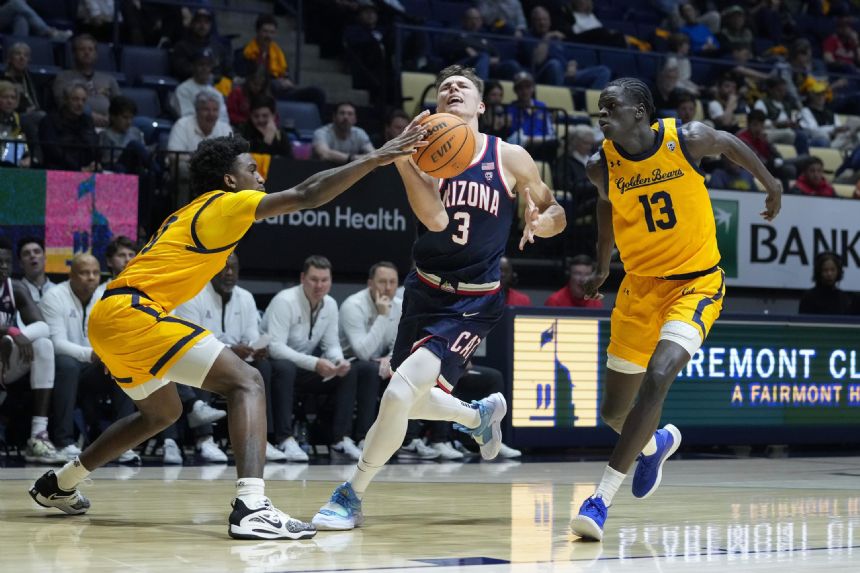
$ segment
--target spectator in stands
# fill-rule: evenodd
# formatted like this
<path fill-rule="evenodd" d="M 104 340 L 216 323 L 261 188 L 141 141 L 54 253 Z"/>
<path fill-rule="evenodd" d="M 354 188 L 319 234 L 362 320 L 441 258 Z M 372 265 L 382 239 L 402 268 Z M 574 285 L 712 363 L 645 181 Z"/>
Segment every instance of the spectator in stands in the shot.
<path fill-rule="evenodd" d="M 668 28 L 677 29 L 684 25 L 684 20 L 680 11 L 683 5 L 694 2 L 696 0 L 650 0 L 650 4 L 660 12 L 667 19 L 665 24 Z M 710 2 L 707 3 L 700 1 L 696 3 L 699 8 L 704 6 L 705 10 L 696 10 L 699 14 L 696 20 L 697 23 L 705 25 L 714 35 L 720 31 L 720 13 L 710 8 Z"/>
<path fill-rule="evenodd" d="M 278 126 L 274 99 L 269 95 L 252 101 L 250 120 L 241 128 L 240 133 L 250 142 L 250 151 L 254 156 L 257 162 L 257 169 L 263 177 L 267 177 L 272 158 L 276 156 L 293 158 L 292 143 L 285 129 Z"/>
<path fill-rule="evenodd" d="M 243 125 L 250 119 L 251 105 L 251 100 L 273 97 L 268 74 L 265 68 L 261 66 L 252 66 L 249 74 L 245 77 L 244 82 L 235 84 L 227 99 L 227 106 L 230 123 L 235 126 Z"/>
<path fill-rule="evenodd" d="M 195 99 L 198 93 L 205 91 L 210 92 L 218 97 L 219 105 L 219 120 L 230 123 L 227 108 L 222 95 L 212 84 L 213 76 L 213 58 L 211 52 L 206 49 L 192 56 L 192 76 L 178 85 L 171 99 L 171 105 L 179 117 L 189 116 L 195 114 Z"/>
<path fill-rule="evenodd" d="M 393 263 L 382 261 L 373 265 L 370 269 L 366 288 L 349 296 L 341 305 L 339 319 L 341 346 L 346 357 L 355 358 L 351 368 L 357 371 L 358 384 L 356 417 L 353 438 L 360 446 L 376 417 L 381 386 L 391 378 L 390 360 L 402 311 L 402 299 L 396 297 L 399 279 L 397 267 Z"/>
<path fill-rule="evenodd" d="M 690 37 L 691 50 L 694 55 L 700 56 L 705 56 L 715 54 L 720 51 L 720 45 L 719 41 L 709 27 L 700 21 L 698 8 L 691 2 L 679 5 L 679 12 L 682 22 L 679 31 Z"/>
<path fill-rule="evenodd" d="M 247 361 L 260 372 L 265 382 L 267 396 L 271 396 L 273 380 L 271 366 L 267 359 L 266 339 L 262 338 L 259 329 L 260 317 L 252 294 L 238 285 L 239 275 L 239 257 L 234 253 L 227 258 L 225 266 L 195 297 L 176 308 L 175 315 L 204 327 L 242 359 Z M 213 441 L 211 424 L 207 423 L 196 427 L 197 450 L 199 455 L 212 461 L 226 461 L 227 457 Z M 194 395 L 192 407 L 202 411 L 213 410 L 209 404 L 211 393 L 195 388 L 189 388 Z M 287 456 L 268 442 L 265 455 L 268 461 L 283 461 Z M 224 411 L 215 410 L 222 413 L 218 417 L 223 417 Z"/>
<path fill-rule="evenodd" d="M 824 82 L 814 81 L 809 83 L 806 92 L 806 105 L 801 109 L 799 122 L 799 126 L 805 130 L 812 146 L 827 147 L 833 147 L 845 151 L 856 145 L 857 123 L 853 128 L 846 125 L 842 125 L 841 121 L 827 104 L 828 87 Z"/>
<path fill-rule="evenodd" d="M 584 283 L 594 273 L 594 262 L 588 255 L 578 255 L 570 259 L 568 266 L 568 283 L 563 287 L 548 297 L 544 306 L 566 307 L 603 308 L 602 300 L 584 298 L 585 294 L 583 287 Z"/>
<path fill-rule="evenodd" d="M 842 315 L 856 314 L 860 313 L 860 306 L 855 295 L 839 289 L 838 284 L 844 277 L 844 261 L 837 253 L 826 251 L 818 254 L 815 258 L 813 264 L 813 274 L 812 278 L 815 285 L 812 289 L 804 292 L 801 298 L 798 313 L 803 314 Z"/>
<path fill-rule="evenodd" d="M 505 295 L 505 301 L 507 305 L 516 306 L 531 306 L 532 303 L 530 297 L 526 294 L 513 288 L 517 283 L 518 276 L 511 263 L 507 257 L 503 256 L 500 260 L 500 281 L 502 290 Z"/>
<path fill-rule="evenodd" d="M 571 42 L 595 44 L 625 49 L 627 45 L 624 35 L 616 30 L 607 29 L 594 13 L 593 0 L 572 0 L 571 4 L 572 24 L 567 36 Z"/>
<path fill-rule="evenodd" d="M 753 44 L 754 36 L 752 30 L 747 26 L 746 13 L 740 5 L 736 4 L 729 7 L 723 11 L 721 19 L 721 30 L 718 36 L 718 40 L 724 51 L 731 49 L 729 48 L 743 47 L 753 51 Z"/>
<path fill-rule="evenodd" d="M 88 319 L 95 304 L 100 298 L 105 287 L 99 286 L 100 266 L 96 257 L 86 253 L 79 253 L 72 258 L 68 279 L 44 294 L 39 306 L 49 327 L 55 355 L 56 377 L 52 403 L 53 435 L 60 456 L 71 459 L 80 454 L 80 448 L 76 445 L 75 434 L 74 412 L 77 405 L 81 407 L 92 433 L 87 436 L 90 440 L 95 439 L 98 429 L 98 403 L 102 397 L 108 397 L 112 408 L 112 421 L 132 414 L 135 410 L 134 403 L 106 372 L 104 366 L 88 340 Z M 117 459 L 122 463 L 139 461 L 137 454 L 129 449 Z"/>
<path fill-rule="evenodd" d="M 376 6 L 372 0 L 359 0 L 355 23 L 344 30 L 344 42 L 348 62 L 352 70 L 354 86 L 369 90 L 373 101 L 392 102 L 395 95 L 397 80 L 394 76 L 392 57 L 395 47 L 393 28 L 380 25 Z"/>
<path fill-rule="evenodd" d="M 521 37 L 527 28 L 527 24 L 524 12 L 521 4 L 519 0 L 479 0 L 477 6 L 481 14 L 483 20 L 491 31 L 500 34 L 509 34 L 513 33 L 516 37 Z"/>
<path fill-rule="evenodd" d="M 313 137 L 313 150 L 316 158 L 338 164 L 346 164 L 374 150 L 373 144 L 365 131 L 355 125 L 357 121 L 355 106 L 349 102 L 340 102 L 336 107 L 332 117 L 332 122 L 315 130 Z"/>
<path fill-rule="evenodd" d="M 480 36 L 485 31 L 480 11 L 475 7 L 469 7 L 464 12 L 461 21 L 461 32 L 455 36 L 447 36 L 444 42 L 440 46 L 440 52 L 445 61 L 473 67 L 478 75 L 485 81 L 490 77 L 505 79 L 510 79 L 522 69 L 514 59 L 501 59 L 498 51 L 488 39 Z"/>
<path fill-rule="evenodd" d="M 311 102 L 316 104 L 321 114 L 325 103 L 325 94 L 320 88 L 313 86 L 298 86 L 291 79 L 287 60 L 283 51 L 274 39 L 278 28 L 277 21 L 274 16 L 267 14 L 260 14 L 255 23 L 256 35 L 244 48 L 242 53 L 247 65 L 252 63 L 267 70 L 273 89 L 279 97 L 287 100 Z"/>
<path fill-rule="evenodd" d="M 150 154 L 144 143 L 144 138 L 141 130 L 132 124 L 137 111 L 137 107 L 135 101 L 123 96 L 115 96 L 111 101 L 109 111 L 109 126 L 99 134 L 99 144 L 102 148 L 102 166 L 113 171 L 124 173 L 131 173 L 141 175 L 145 169 L 151 167 L 151 159 Z"/>
<path fill-rule="evenodd" d="M 708 117 L 713 123 L 715 128 L 732 133 L 737 133 L 740 129 L 738 118 L 739 114 L 747 115 L 748 111 L 747 105 L 738 93 L 736 80 L 734 74 L 726 73 L 721 76 L 716 88 L 715 97 L 708 103 L 707 112 Z"/>
<path fill-rule="evenodd" d="M 757 191 L 759 190 L 754 178 L 749 172 L 742 168 L 732 161 L 724 159 L 721 159 L 719 166 L 713 171 L 708 182 L 708 188 L 718 189 L 744 191 Z"/>
<path fill-rule="evenodd" d="M 778 61 L 775 65 L 775 74 L 786 81 L 787 95 L 796 107 L 801 107 L 802 99 L 799 88 L 808 81 L 817 77 L 826 77 L 826 69 L 822 66 L 818 65 L 812 55 L 812 49 L 810 41 L 804 38 L 800 38 L 791 43 L 787 61 Z"/>
<path fill-rule="evenodd" d="M 276 445 L 289 456 L 302 451 L 293 437 L 293 415 L 294 391 L 313 394 L 327 394 L 334 403 L 329 450 L 355 460 L 359 459 L 361 452 L 351 438 L 357 386 L 357 373 L 343 356 L 338 333 L 338 305 L 328 294 L 331 287 L 331 264 L 324 256 L 312 255 L 305 260 L 300 278 L 301 285 L 283 290 L 274 297 L 265 312 L 262 329 L 270 335 L 269 351 L 274 375 L 283 382 L 272 387 Z"/>
<path fill-rule="evenodd" d="M 677 66 L 679 75 L 678 86 L 694 95 L 699 95 L 701 89 L 696 83 L 692 81 L 692 66 L 689 58 L 690 46 L 690 40 L 687 35 L 680 33 L 673 33 L 669 38 L 668 42 L 669 54 L 667 58 L 667 63 L 671 61 Z"/>
<path fill-rule="evenodd" d="M 229 94 L 232 86 L 232 55 L 227 44 L 219 39 L 213 32 L 213 24 L 214 16 L 210 8 L 198 7 L 194 11 L 190 24 L 182 40 L 176 43 L 171 52 L 171 64 L 173 76 L 183 80 L 194 75 L 194 60 L 200 53 L 207 52 L 211 59 L 211 84 L 225 97 Z"/>
<path fill-rule="evenodd" d="M 387 116 L 384 127 L 383 132 L 375 135 L 371 139 L 375 148 L 381 147 L 386 142 L 401 134 L 411 120 L 410 116 L 401 109 L 395 107 Z"/>
<path fill-rule="evenodd" d="M 822 43 L 822 56 L 830 71 L 852 74 L 856 74 L 860 65 L 860 44 L 857 31 L 853 27 L 853 18 L 846 16 L 838 18 L 835 33 L 827 37 Z"/>
<path fill-rule="evenodd" d="M 129 237 L 122 235 L 118 235 L 111 240 L 106 247 L 105 252 L 105 259 L 110 275 L 111 279 L 115 278 L 119 273 L 123 271 L 129 262 L 133 259 L 137 252 L 137 246 Z"/>
<path fill-rule="evenodd" d="M 658 72 L 655 84 L 655 88 L 652 92 L 653 99 L 656 111 L 658 116 L 672 116 L 677 106 L 678 99 L 684 91 L 679 85 L 680 73 L 678 65 L 672 60 L 667 60 Z"/>
<path fill-rule="evenodd" d="M 486 134 L 493 135 L 502 139 L 506 139 L 511 135 L 510 118 L 503 103 L 504 95 L 504 89 L 500 83 L 492 80 L 485 83 L 483 100 L 485 105 L 485 112 L 478 117 L 480 131 Z"/>
<path fill-rule="evenodd" d="M 17 243 L 17 253 L 19 262 L 23 275 L 21 282 L 27 289 L 33 301 L 38 304 L 44 295 L 56 285 L 49 279 L 45 272 L 46 257 L 43 239 L 32 236 L 24 236 Z"/>
<path fill-rule="evenodd" d="M 757 24 L 757 37 L 773 41 L 777 45 L 783 44 L 797 34 L 797 26 L 794 17 L 791 12 L 782 0 L 766 0 L 756 5 L 753 10 Z"/>
<path fill-rule="evenodd" d="M 789 180 L 795 177 L 796 171 L 793 165 L 786 162 L 778 151 L 768 139 L 765 132 L 765 126 L 766 116 L 764 112 L 758 109 L 752 109 L 747 116 L 747 127 L 737 133 L 737 137 L 743 141 L 754 151 L 770 172 L 781 181 L 784 189 L 789 189 Z"/>
<path fill-rule="evenodd" d="M 29 67 L 31 55 L 31 49 L 25 42 L 14 42 L 6 52 L 5 63 L 5 69 L 0 79 L 10 81 L 18 86 L 20 96 L 19 105 L 16 111 L 20 114 L 37 112 L 41 109 L 38 96 L 38 89 L 29 71 Z"/>
<path fill-rule="evenodd" d="M 514 90 L 518 98 L 508 106 L 507 110 L 510 117 L 510 125 L 512 133 L 506 141 L 525 147 L 537 160 L 548 160 L 554 157 L 558 143 L 555 130 L 552 124 L 552 116 L 545 103 L 534 98 L 535 85 L 532 76 L 527 72 L 522 72 L 514 78 Z"/>
<path fill-rule="evenodd" d="M 85 110 L 88 98 L 87 89 L 82 83 L 65 84 L 62 97 L 62 104 L 59 110 L 51 112 L 43 118 L 39 124 L 39 139 L 43 157 L 42 165 L 46 168 L 73 171 L 95 172 L 98 168 L 97 162 L 98 158 L 97 151 L 98 139 L 92 117 Z"/>
<path fill-rule="evenodd" d="M 593 128 L 586 124 L 576 124 L 568 128 L 567 154 L 558 161 L 553 179 L 556 183 L 556 187 L 572 193 L 574 198 L 574 202 L 578 207 L 587 202 L 592 210 L 597 197 L 595 188 L 588 178 L 586 171 L 586 166 L 595 149 L 595 136 Z"/>
<path fill-rule="evenodd" d="M 220 95 L 207 90 L 198 93 L 194 101 L 195 112 L 193 116 L 183 116 L 172 126 L 168 141 L 168 150 L 173 151 L 190 153 L 196 150 L 200 141 L 214 137 L 228 136 L 232 131 L 228 123 L 220 120 L 220 107 L 222 103 L 222 99 Z"/>
<path fill-rule="evenodd" d="M 799 155 L 806 155 L 809 151 L 808 140 L 804 131 L 800 129 L 796 119 L 799 114 L 799 109 L 794 106 L 787 96 L 787 89 L 785 80 L 778 76 L 768 78 L 766 95 L 755 102 L 754 109 L 762 111 L 766 115 L 765 132 L 768 139 L 771 143 L 793 144 Z"/>
<path fill-rule="evenodd" d="M 676 99 L 676 105 L 675 114 L 682 124 L 686 124 L 696 120 L 697 106 L 697 100 L 690 92 L 682 91 Z M 711 121 L 706 119 L 702 119 L 702 122 L 708 125 L 712 125 Z"/>
<path fill-rule="evenodd" d="M 0 165 L 7 166 L 30 167 L 30 156 L 26 137 L 22 127 L 20 118 L 16 110 L 19 104 L 19 93 L 16 84 L 0 79 Z"/>
<path fill-rule="evenodd" d="M 120 7 L 121 15 L 120 35 L 122 43 L 140 46 L 155 46 L 179 35 L 182 28 L 182 18 L 181 7 L 177 5 L 168 5 L 142 0 L 122 0 Z"/>
<path fill-rule="evenodd" d="M 39 36 L 44 36 L 56 41 L 63 42 L 67 41 L 72 35 L 72 31 L 59 30 L 48 25 L 44 20 L 33 8 L 29 6 L 26 0 L 7 0 L 0 8 L 0 32 L 17 36 L 29 36 L 32 32 Z"/>
<path fill-rule="evenodd" d="M 0 236 L 0 333 L 0 365 L 2 369 L 4 386 L 22 379 L 28 373 L 33 396 L 31 430 L 24 458 L 31 462 L 54 463 L 66 460 L 58 454 L 48 435 L 48 420 L 52 390 L 54 386 L 54 351 L 49 336 L 49 327 L 43 320 L 40 310 L 30 297 L 28 291 L 20 281 L 11 279 L 12 265 L 12 244 L 5 238 Z M 18 316 L 25 325 L 19 328 Z"/>
<path fill-rule="evenodd" d="M 113 25 L 116 9 L 115 0 L 84 0 L 77 3 L 77 16 L 76 29 L 80 32 L 85 32 L 103 42 L 108 42 L 112 41 L 113 33 Z"/>
<path fill-rule="evenodd" d="M 834 188 L 827 180 L 824 175 L 823 163 L 821 159 L 814 156 L 810 156 L 802 159 L 797 165 L 799 174 L 792 189 L 792 192 L 807 195 L 825 197 L 835 197 L 836 195 Z"/>
<path fill-rule="evenodd" d="M 88 97 L 87 101 L 95 127 L 106 127 L 108 123 L 108 114 L 110 98 L 121 94 L 120 89 L 114 76 L 104 72 L 96 71 L 95 66 L 98 59 L 97 44 L 95 38 L 88 34 L 81 34 L 76 36 L 72 42 L 73 62 L 73 69 L 60 72 L 55 79 L 53 85 L 53 95 L 55 101 L 61 101 L 66 86 L 75 83 L 83 85 L 87 92 Z"/>

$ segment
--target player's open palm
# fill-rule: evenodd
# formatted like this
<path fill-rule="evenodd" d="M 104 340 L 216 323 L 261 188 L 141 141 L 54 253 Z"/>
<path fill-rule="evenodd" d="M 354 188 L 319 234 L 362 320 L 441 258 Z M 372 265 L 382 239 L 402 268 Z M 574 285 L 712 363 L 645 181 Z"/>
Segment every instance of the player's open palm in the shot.
<path fill-rule="evenodd" d="M 427 146 L 428 142 L 424 139 L 427 133 L 426 129 L 420 124 L 420 120 L 424 118 L 429 112 L 425 110 L 412 121 L 401 134 L 385 143 L 382 147 L 373 152 L 378 160 L 380 165 L 385 165 L 391 163 L 397 158 L 413 154 L 416 149 Z"/>
<path fill-rule="evenodd" d="M 540 216 L 540 211 L 534 202 L 531 197 L 529 188 L 525 188 L 524 192 L 524 196 L 526 200 L 526 208 L 523 217 L 524 225 L 522 237 L 519 244 L 519 249 L 522 251 L 527 243 L 534 243 L 534 239 L 538 221 Z"/>

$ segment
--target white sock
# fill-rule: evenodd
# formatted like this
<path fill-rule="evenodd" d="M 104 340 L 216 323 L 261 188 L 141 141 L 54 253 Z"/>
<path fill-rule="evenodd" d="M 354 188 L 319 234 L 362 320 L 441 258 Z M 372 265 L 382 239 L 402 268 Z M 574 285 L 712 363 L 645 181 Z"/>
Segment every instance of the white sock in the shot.
<path fill-rule="evenodd" d="M 642 451 L 642 455 L 649 456 L 655 454 L 657 450 L 657 445 L 656 440 L 653 434 L 649 441 L 645 446 Z"/>
<path fill-rule="evenodd" d="M 603 498 L 604 503 L 608 508 L 611 504 L 614 496 L 625 479 L 626 475 L 619 472 L 607 465 L 605 469 L 604 474 L 596 490 L 595 495 Z"/>
<path fill-rule="evenodd" d="M 32 416 L 31 423 L 31 437 L 35 437 L 42 433 L 47 431 L 48 421 L 48 416 Z"/>
<path fill-rule="evenodd" d="M 246 506 L 253 509 L 261 506 L 265 497 L 265 484 L 263 479 L 259 478 L 240 478 L 236 483 L 236 497 L 244 502 Z"/>
<path fill-rule="evenodd" d="M 466 403 L 436 387 L 435 387 L 413 405 L 409 415 L 409 419 L 453 421 L 469 428 L 477 428 L 480 424 L 480 415 L 478 411 Z"/>
<path fill-rule="evenodd" d="M 73 491 L 81 481 L 83 481 L 91 472 L 83 466 L 78 457 L 67 463 L 59 470 L 56 473 L 57 480 L 59 488 L 65 491 Z"/>

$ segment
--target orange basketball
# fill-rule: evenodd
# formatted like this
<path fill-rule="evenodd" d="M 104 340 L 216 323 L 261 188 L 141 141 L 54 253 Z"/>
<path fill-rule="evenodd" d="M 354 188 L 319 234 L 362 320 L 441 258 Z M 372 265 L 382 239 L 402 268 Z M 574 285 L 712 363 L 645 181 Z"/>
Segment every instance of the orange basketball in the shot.
<path fill-rule="evenodd" d="M 429 130 L 425 139 L 429 142 L 428 146 L 418 149 L 413 155 L 413 159 L 420 169 L 429 175 L 436 178 L 452 178 L 463 172 L 470 164 L 474 156 L 476 143 L 474 134 L 470 127 L 461 119 L 454 115 L 446 113 L 439 113 L 427 116 L 421 123 Z"/>

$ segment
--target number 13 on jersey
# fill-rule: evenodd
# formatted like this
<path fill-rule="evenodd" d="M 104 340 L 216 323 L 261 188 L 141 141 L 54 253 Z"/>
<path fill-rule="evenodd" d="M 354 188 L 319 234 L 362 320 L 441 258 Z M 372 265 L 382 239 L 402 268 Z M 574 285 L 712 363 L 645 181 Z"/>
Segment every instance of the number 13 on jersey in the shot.
<path fill-rule="evenodd" d="M 642 205 L 644 210 L 646 224 L 649 232 L 656 232 L 658 228 L 662 230 L 667 230 L 671 229 L 676 225 L 677 221 L 670 194 L 665 191 L 659 191 L 654 193 L 649 197 L 647 194 L 639 195 L 638 199 Z M 659 206 L 659 213 L 663 216 L 655 220 L 652 205 Z"/>

